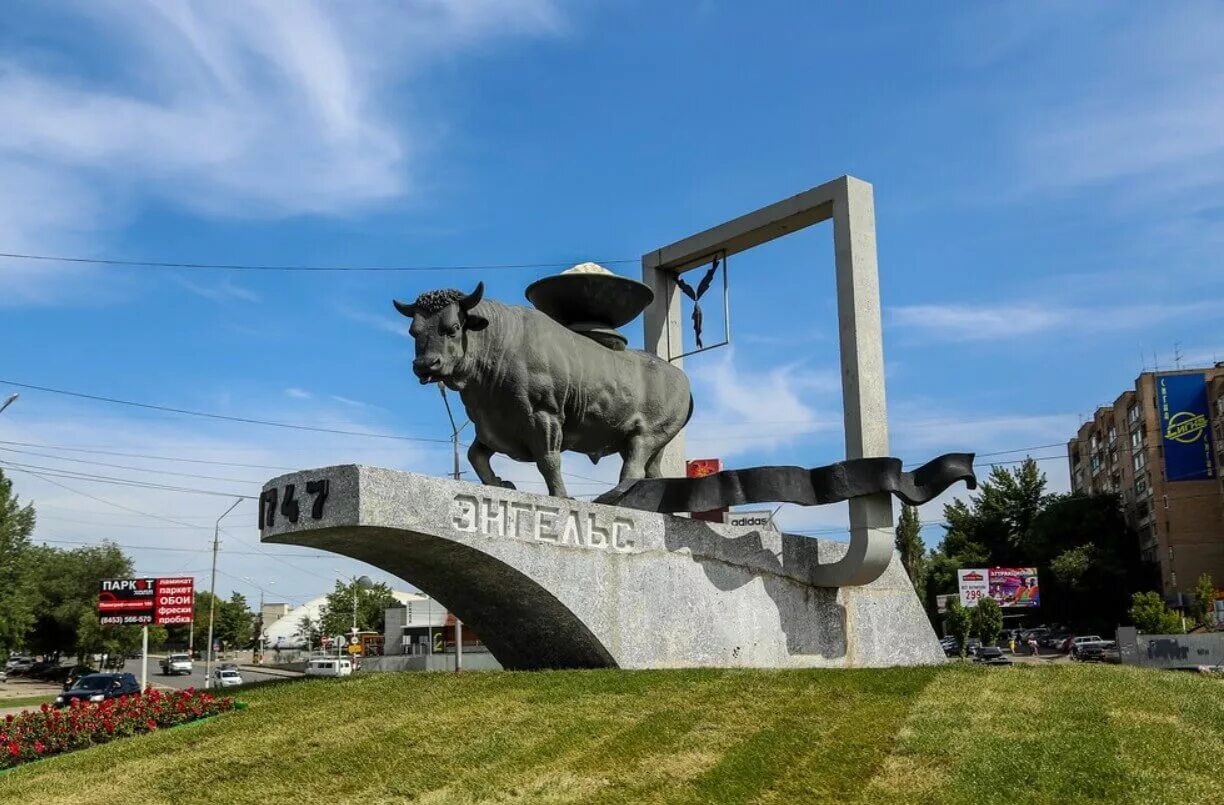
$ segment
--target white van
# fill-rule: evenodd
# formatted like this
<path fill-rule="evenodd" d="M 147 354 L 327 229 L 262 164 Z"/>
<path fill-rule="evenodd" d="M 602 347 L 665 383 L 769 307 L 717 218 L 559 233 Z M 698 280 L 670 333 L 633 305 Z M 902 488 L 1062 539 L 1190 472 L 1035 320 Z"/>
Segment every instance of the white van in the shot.
<path fill-rule="evenodd" d="M 335 677 L 348 676 L 352 675 L 353 669 L 351 660 L 346 658 L 316 658 L 309 661 L 305 670 L 305 675 L 310 676 Z"/>

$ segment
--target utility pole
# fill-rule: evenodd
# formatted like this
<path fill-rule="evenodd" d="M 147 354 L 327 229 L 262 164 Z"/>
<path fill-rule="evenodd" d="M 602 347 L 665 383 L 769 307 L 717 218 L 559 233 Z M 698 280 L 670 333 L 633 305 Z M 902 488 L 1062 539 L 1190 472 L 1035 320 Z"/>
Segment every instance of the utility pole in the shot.
<path fill-rule="evenodd" d="M 459 438 L 462 431 L 470 424 L 470 420 L 461 427 L 456 426 L 445 387 L 442 383 L 438 383 L 438 387 L 444 403 L 452 431 L 451 442 L 452 440 L 453 461 L 452 478 L 459 481 L 461 477 L 460 462 L 460 447 Z"/>
<path fill-rule="evenodd" d="M 243 498 L 239 498 L 216 520 L 212 553 L 212 565 L 210 587 L 210 599 L 208 637 L 205 673 L 206 671 L 205 688 L 211 688 L 212 678 L 214 627 L 215 609 L 215 589 L 217 558 L 219 547 L 219 531 L 220 521 L 242 502 Z"/>

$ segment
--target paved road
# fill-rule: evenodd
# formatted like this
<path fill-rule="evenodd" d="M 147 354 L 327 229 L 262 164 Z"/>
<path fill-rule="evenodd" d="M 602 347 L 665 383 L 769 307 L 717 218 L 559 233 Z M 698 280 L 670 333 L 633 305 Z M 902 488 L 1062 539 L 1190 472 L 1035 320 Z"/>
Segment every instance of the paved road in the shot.
<path fill-rule="evenodd" d="M 193 672 L 189 675 L 162 675 L 160 671 L 160 658 L 149 657 L 148 682 L 155 686 L 182 689 L 190 687 L 203 688 L 205 680 L 204 662 L 200 661 L 193 662 Z M 284 678 L 288 675 L 284 672 L 264 673 L 244 666 L 238 670 L 245 683 Z M 141 670 L 141 662 L 138 658 L 125 661 L 124 671 L 132 673 L 139 679 Z"/>

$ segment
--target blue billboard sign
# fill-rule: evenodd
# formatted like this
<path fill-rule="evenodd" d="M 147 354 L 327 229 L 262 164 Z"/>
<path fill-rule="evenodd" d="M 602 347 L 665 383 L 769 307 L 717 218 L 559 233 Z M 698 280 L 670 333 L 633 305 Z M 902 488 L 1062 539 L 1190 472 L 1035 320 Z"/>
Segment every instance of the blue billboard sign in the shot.
<path fill-rule="evenodd" d="M 1157 402 L 1164 450 L 1166 478 L 1169 482 L 1178 481 L 1210 480 L 1216 476 L 1212 452 L 1206 377 L 1202 374 L 1175 374 L 1157 376 Z"/>

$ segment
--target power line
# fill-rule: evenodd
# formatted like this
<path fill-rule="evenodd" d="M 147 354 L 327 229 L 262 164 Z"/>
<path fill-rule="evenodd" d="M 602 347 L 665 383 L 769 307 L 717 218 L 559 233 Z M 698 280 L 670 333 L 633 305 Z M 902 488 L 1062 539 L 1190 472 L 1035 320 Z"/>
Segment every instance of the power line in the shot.
<path fill-rule="evenodd" d="M 143 516 L 177 525 L 195 527 L 194 525 L 172 518 L 154 514 L 113 502 L 108 500 L 73 488 L 66 485 L 50 479 L 39 473 L 26 470 L 25 472 L 40 478 L 46 482 L 70 492 L 116 508 Z"/>
<path fill-rule="evenodd" d="M 125 406 L 218 420 L 304 431 L 327 433 L 339 435 L 421 442 L 450 444 L 450 439 L 436 439 L 328 428 L 244 417 L 226 415 L 137 402 L 78 392 L 35 385 L 0 379 L 0 383 L 18 388 Z"/>
<path fill-rule="evenodd" d="M 211 553 L 211 548 L 189 548 L 118 543 L 105 539 L 101 541 L 76 540 L 41 538 L 44 543 L 96 546 L 108 544 L 127 549 L 134 550 L 166 552 Z M 290 557 L 297 558 L 322 559 L 335 561 L 336 556 L 329 554 L 278 554 L 263 552 L 226 551 L 224 555 L 233 556 L 266 556 L 274 558 Z"/>
<path fill-rule="evenodd" d="M 0 466 L 7 467 L 17 472 L 22 472 L 46 479 L 47 477 L 103 483 L 119 486 L 170 492 L 175 492 L 255 500 L 256 496 L 179 486 L 175 486 L 73 471 L 28 464 L 12 462 L 0 459 Z"/>
<path fill-rule="evenodd" d="M 392 266 L 311 265 L 265 265 L 111 259 L 27 254 L 0 252 L 0 257 L 15 260 L 86 264 L 123 267 L 266 272 L 423 272 L 446 271 L 507 270 L 545 268 L 569 268 L 574 262 L 546 262 L 491 264 Z M 635 258 L 617 258 L 593 261 L 602 264 L 623 264 L 640 262 Z"/>
<path fill-rule="evenodd" d="M 163 456 L 80 447 L 0 440 L 0 445 L 8 445 L 69 452 L 155 460 L 218 466 L 226 466 L 242 468 L 261 469 L 288 472 L 296 471 L 300 468 L 272 465 L 266 465 L 177 457 Z"/>
<path fill-rule="evenodd" d="M 79 459 L 51 454 L 0 447 L 0 451 L 55 460 L 118 469 L 204 480 L 257 484 L 261 485 L 262 481 L 247 479 L 241 479 L 184 473 L 157 468 L 148 468 L 136 467 L 129 465 L 117 464 Z"/>

